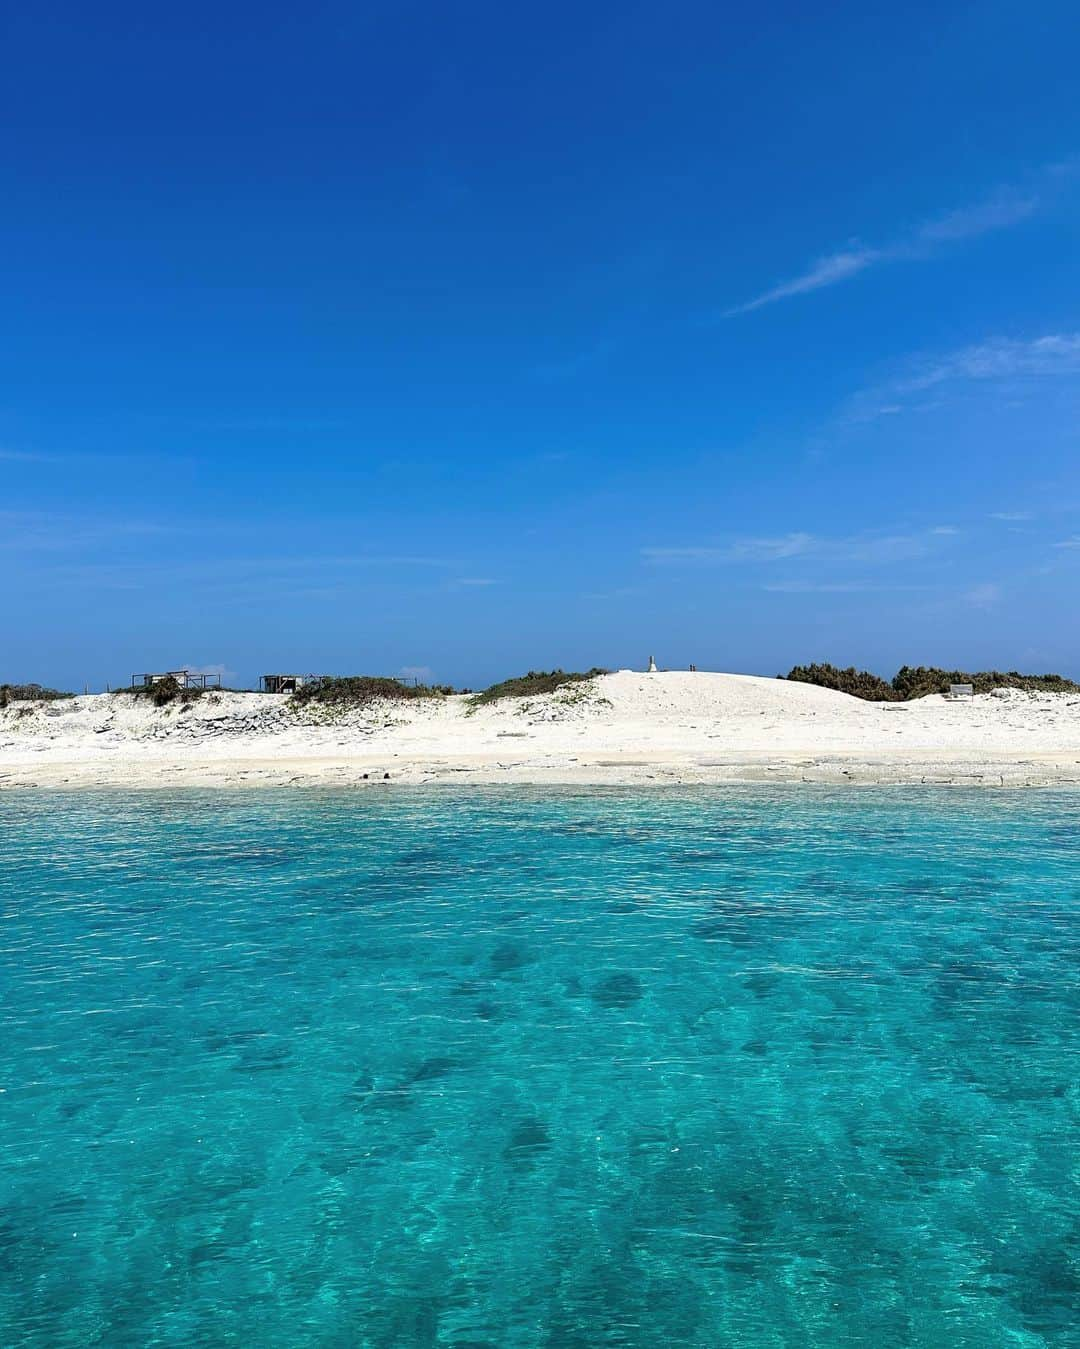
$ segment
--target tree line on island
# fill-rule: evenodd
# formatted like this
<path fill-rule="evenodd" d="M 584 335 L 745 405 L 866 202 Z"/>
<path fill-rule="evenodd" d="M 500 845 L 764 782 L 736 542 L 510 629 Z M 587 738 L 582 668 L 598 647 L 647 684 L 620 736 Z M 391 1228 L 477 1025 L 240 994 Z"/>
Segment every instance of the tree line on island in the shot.
<path fill-rule="evenodd" d="M 783 679 L 817 685 L 871 701 L 909 701 L 934 694 L 946 694 L 952 684 L 971 685 L 975 693 L 986 693 L 998 689 L 1015 689 L 1037 692 L 1080 692 L 1080 685 L 1058 674 L 1028 675 L 1014 671 L 1004 672 L 997 671 L 969 672 L 931 667 L 902 666 L 889 682 L 871 672 L 850 667 L 842 668 L 825 663 L 793 667 Z"/>
<path fill-rule="evenodd" d="M 823 663 L 796 666 L 777 678 L 820 686 L 869 701 L 900 702 L 948 692 L 951 684 L 970 684 L 976 694 L 1001 689 L 1061 693 L 1080 692 L 1080 684 L 1058 674 L 1029 675 L 1014 671 L 969 672 L 931 667 L 902 666 L 890 681 L 869 671 Z M 534 671 L 498 682 L 479 692 L 445 685 L 408 682 L 393 677 L 320 675 L 309 677 L 291 696 L 294 706 L 336 708 L 359 706 L 382 700 L 402 702 L 443 697 L 457 693 L 468 695 L 473 708 L 510 698 L 533 697 L 551 693 L 565 685 L 580 684 L 611 671 L 599 666 L 584 671 Z M 117 691 L 119 696 L 144 697 L 160 708 L 175 702 L 184 707 L 218 689 L 186 688 L 171 676 L 153 684 Z M 0 710 L 13 702 L 37 702 L 71 698 L 76 695 L 31 683 L 0 683 Z"/>

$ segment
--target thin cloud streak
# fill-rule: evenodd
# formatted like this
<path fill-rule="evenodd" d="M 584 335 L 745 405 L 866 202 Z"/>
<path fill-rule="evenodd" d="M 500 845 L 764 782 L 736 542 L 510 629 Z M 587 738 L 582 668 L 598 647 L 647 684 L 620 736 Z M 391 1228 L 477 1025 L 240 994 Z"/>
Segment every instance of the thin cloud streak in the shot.
<path fill-rule="evenodd" d="M 1040 199 L 1035 195 L 1023 197 L 1005 193 L 984 202 L 949 212 L 924 223 L 915 234 L 915 244 L 931 244 L 960 241 L 1012 226 L 1021 222 L 1035 213 L 1040 205 Z"/>
<path fill-rule="evenodd" d="M 135 520 L 115 520 L 55 515 L 45 512 L 0 511 L 0 549 L 15 551 L 59 551 L 97 546 L 134 538 L 171 536 L 182 532 L 167 524 Z"/>
<path fill-rule="evenodd" d="M 841 422 L 861 423 L 874 421 L 883 416 L 900 414 L 930 391 L 967 383 L 1004 383 L 1010 380 L 1069 378 L 1080 374 L 1080 332 L 1043 335 L 1033 339 L 994 338 L 934 357 L 908 363 L 908 373 L 888 383 L 864 390 L 851 398 L 840 418 Z M 998 519 L 1029 518 L 1022 513 L 1002 512 L 993 516 Z"/>
<path fill-rule="evenodd" d="M 819 583 L 800 581 L 789 581 L 764 584 L 759 588 L 766 592 L 788 594 L 854 594 L 877 593 L 922 592 L 939 588 L 929 586 L 905 584 L 891 585 L 857 581 L 829 583 Z"/>
<path fill-rule="evenodd" d="M 932 257 L 938 248 L 1016 225 L 1034 214 L 1042 204 L 1038 194 L 1021 195 L 1013 191 L 1005 190 L 982 202 L 948 212 L 925 221 L 910 233 L 882 246 L 872 247 L 853 241 L 841 249 L 817 260 L 802 273 L 791 279 L 771 287 L 752 299 L 723 311 L 722 318 L 741 316 L 785 299 L 819 290 L 850 279 L 878 265 L 895 262 L 919 260 Z"/>
<path fill-rule="evenodd" d="M 36 511 L 0 510 L 0 549 L 16 551 L 30 550 L 71 551 L 94 549 L 101 553 L 121 542 L 144 538 L 156 540 L 155 555 L 146 562 L 146 571 L 158 569 L 177 575 L 177 560 L 187 570 L 191 559 L 187 549 L 179 560 L 167 556 L 168 540 L 180 542 L 194 535 L 205 536 L 211 528 L 225 528 L 202 524 L 75 515 Z M 469 565 L 469 559 L 405 553 L 295 554 L 244 554 L 222 551 L 216 558 L 196 563 L 197 567 L 216 574 L 225 565 L 230 570 L 300 570 L 310 568 L 412 567 L 455 570 Z"/>
<path fill-rule="evenodd" d="M 154 589 L 175 584 L 199 586 L 200 592 L 258 596 L 274 595 L 278 600 L 286 595 L 314 597 L 352 592 L 359 586 L 414 586 L 418 577 L 462 566 L 462 559 L 445 559 L 408 555 L 373 555 L 224 556 L 193 559 L 175 548 L 155 548 L 153 558 L 144 558 L 135 565 L 127 557 L 107 556 L 103 548 L 88 546 L 105 542 L 105 537 L 79 539 L 84 559 L 26 567 L 26 577 L 37 587 L 88 587 L 130 591 Z M 316 575 L 326 583 L 313 585 Z M 401 569 L 408 569 L 404 577 L 398 574 Z"/>
<path fill-rule="evenodd" d="M 144 468 L 148 465 L 163 467 L 187 465 L 197 462 L 191 457 L 159 454 L 86 451 L 74 452 L 56 452 L 21 450 L 0 447 L 0 462 L 46 465 L 59 465 L 75 468 L 83 467 L 90 468 L 105 466 L 127 467 L 136 464 Z"/>
<path fill-rule="evenodd" d="M 953 380 L 996 380 L 1027 376 L 1047 377 L 1080 373 L 1080 333 L 1054 334 L 1027 341 L 997 339 L 963 348 L 930 364 L 920 373 L 896 386 L 899 393 L 921 392 Z"/>
<path fill-rule="evenodd" d="M 187 670 L 189 674 L 199 675 L 218 676 L 225 685 L 233 684 L 238 679 L 238 672 L 230 668 L 224 663 L 220 662 L 200 665 L 188 662 L 180 662 L 175 668 Z"/>
<path fill-rule="evenodd" d="M 883 254 L 877 250 L 856 247 L 820 258 L 802 275 L 773 287 L 750 301 L 724 311 L 723 317 L 728 318 L 748 313 L 783 299 L 815 291 L 853 277 L 883 258 Z"/>
<path fill-rule="evenodd" d="M 963 596 L 966 602 L 976 608 L 986 610 L 993 608 L 1001 597 L 1001 587 L 995 583 L 984 583 L 974 587 Z"/>
<path fill-rule="evenodd" d="M 648 547 L 641 550 L 641 556 L 647 563 L 663 565 L 680 564 L 771 564 L 787 561 L 830 562 L 885 564 L 924 556 L 945 544 L 954 535 L 950 527 L 936 527 L 926 531 L 910 534 L 870 534 L 836 538 L 819 536 L 804 532 L 795 532 L 779 537 L 737 538 L 724 545 L 705 545 Z"/>
<path fill-rule="evenodd" d="M 804 533 L 793 533 L 777 538 L 753 538 L 737 539 L 722 547 L 710 546 L 647 547 L 641 550 L 643 558 L 651 562 L 737 562 L 774 561 L 796 557 L 816 548 L 818 541 L 812 535 Z"/>

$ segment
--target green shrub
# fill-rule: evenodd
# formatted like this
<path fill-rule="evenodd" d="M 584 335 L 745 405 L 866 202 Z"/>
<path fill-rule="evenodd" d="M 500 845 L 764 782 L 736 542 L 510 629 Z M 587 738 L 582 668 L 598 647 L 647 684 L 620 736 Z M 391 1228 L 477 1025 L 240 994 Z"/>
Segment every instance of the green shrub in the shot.
<path fill-rule="evenodd" d="M 406 701 L 445 695 L 454 692 L 449 686 L 435 686 L 419 684 L 407 684 L 390 677 L 364 676 L 335 676 L 326 675 L 317 677 L 300 686 L 292 697 L 293 704 L 302 707 L 308 705 L 361 706 L 380 700 Z"/>
<path fill-rule="evenodd" d="M 856 670 L 855 666 L 842 669 L 826 663 L 794 667 L 785 678 L 789 680 L 807 683 L 839 691 L 863 699 L 877 701 L 895 701 L 899 696 L 892 686 L 880 677 L 870 672 Z"/>
<path fill-rule="evenodd" d="M 1080 692 L 1080 685 L 1058 674 L 1032 675 L 995 671 L 972 673 L 956 670 L 949 671 L 934 667 L 901 667 L 890 683 L 867 671 L 858 671 L 853 666 L 844 670 L 826 663 L 794 667 L 785 678 L 837 690 L 859 698 L 876 701 L 909 701 L 930 695 L 947 693 L 951 684 L 972 684 L 976 693 L 985 693 L 1000 688 L 1012 688 L 1030 691 L 1057 692 Z"/>
<path fill-rule="evenodd" d="M 500 682 L 471 697 L 471 706 L 479 706 L 506 698 L 528 697 L 550 693 L 567 684 L 580 683 L 610 672 L 602 667 L 595 667 L 586 672 L 567 672 L 560 670 L 545 672 L 531 671 L 525 675 Z"/>
<path fill-rule="evenodd" d="M 163 707 L 178 699 L 183 704 L 190 704 L 210 690 L 200 687 L 190 688 L 183 686 L 174 676 L 170 675 L 151 684 L 137 685 L 121 692 L 129 692 L 135 696 L 149 698 L 156 707 Z"/>
<path fill-rule="evenodd" d="M 948 671 L 933 667 L 914 667 L 904 666 L 895 674 L 892 685 L 900 699 L 909 700 L 937 693 L 947 693 L 950 684 L 972 684 L 976 693 L 986 693 L 998 688 L 1011 688 L 1032 691 L 1055 692 L 1080 692 L 1080 685 L 1058 674 L 1025 675 L 1015 671 L 1009 672 L 994 671 L 971 673 L 956 670 Z"/>
<path fill-rule="evenodd" d="M 74 698 L 74 694 L 45 687 L 35 683 L 21 684 L 4 683 L 0 685 L 0 707 L 5 707 L 14 701 L 50 701 Z"/>

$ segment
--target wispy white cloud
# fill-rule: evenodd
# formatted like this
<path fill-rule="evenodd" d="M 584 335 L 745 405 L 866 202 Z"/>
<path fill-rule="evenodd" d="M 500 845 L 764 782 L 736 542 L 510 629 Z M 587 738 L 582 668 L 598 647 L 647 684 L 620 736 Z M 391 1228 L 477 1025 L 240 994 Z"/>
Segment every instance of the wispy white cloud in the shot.
<path fill-rule="evenodd" d="M 995 583 L 982 583 L 967 591 L 964 597 L 967 603 L 976 608 L 988 610 L 994 607 L 1001 597 L 1001 587 Z"/>
<path fill-rule="evenodd" d="M 213 676 L 220 677 L 222 684 L 229 685 L 234 684 L 238 677 L 238 673 L 230 668 L 224 663 L 213 663 L 200 665 L 188 662 L 179 664 L 176 669 L 185 669 L 189 674 Z"/>
<path fill-rule="evenodd" d="M 192 561 L 188 550 L 174 557 L 186 537 L 226 532 L 213 522 L 174 524 L 170 522 L 0 510 L 0 549 L 16 551 L 56 550 L 102 557 L 116 551 L 114 545 L 144 538 L 154 543 L 153 555 L 148 555 L 141 572 L 148 575 L 158 571 L 174 577 L 219 576 L 226 565 L 230 574 L 257 574 L 268 582 L 277 576 L 317 570 L 326 572 L 394 568 L 446 570 L 468 566 L 468 559 L 404 553 L 311 554 L 223 552 Z M 106 561 L 81 565 L 79 570 L 86 573 L 96 565 L 106 571 L 115 564 Z"/>
<path fill-rule="evenodd" d="M 177 532 L 172 526 L 158 522 L 129 519 L 121 520 L 84 516 L 71 516 L 44 512 L 0 511 L 0 549 L 15 551 L 63 551 L 116 543 L 121 540 L 142 537 L 166 536 Z"/>
<path fill-rule="evenodd" d="M 136 464 L 143 468 L 150 464 L 160 467 L 178 466 L 194 462 L 188 457 L 144 452 L 104 452 L 91 450 L 59 452 L 17 449 L 0 446 L 0 462 L 40 465 L 61 465 L 76 470 L 80 468 L 94 469 L 111 466 L 125 468 Z"/>
<path fill-rule="evenodd" d="M 766 538 L 738 538 L 722 546 L 702 545 L 658 547 L 647 547 L 640 550 L 646 561 L 659 563 L 680 562 L 734 562 L 775 561 L 796 557 L 817 549 L 821 541 L 806 533 L 791 533 L 780 537 Z"/>
<path fill-rule="evenodd" d="M 1031 216 L 1041 206 L 1038 195 L 1020 195 L 1010 191 L 1005 191 L 985 201 L 945 213 L 922 224 L 914 234 L 912 242 L 917 252 L 920 245 L 960 241 L 1012 226 Z"/>
<path fill-rule="evenodd" d="M 193 430 L 209 432 L 271 433 L 275 432 L 292 433 L 336 430 L 346 426 L 347 422 L 337 419 L 253 415 L 227 418 L 193 419 L 187 423 Z"/>
<path fill-rule="evenodd" d="M 154 524 L 13 516 L 0 511 L 0 554 L 23 564 L 24 573 L 38 587 L 89 587 L 125 591 L 160 591 L 162 586 L 196 586 L 203 595 L 300 597 L 314 599 L 383 588 L 430 585 L 437 576 L 440 588 L 446 584 L 440 573 L 468 565 L 467 560 L 406 554 L 243 554 L 227 551 L 194 555 L 184 531 Z"/>
<path fill-rule="evenodd" d="M 797 594 L 842 594 L 885 593 L 925 591 L 934 587 L 908 584 L 889 585 L 857 580 L 834 582 L 818 582 L 794 580 L 763 584 L 760 588 L 764 591 L 774 593 Z"/>
<path fill-rule="evenodd" d="M 874 267 L 889 263 L 918 260 L 932 257 L 939 248 L 1013 226 L 1033 215 L 1043 203 L 1039 193 L 1002 189 L 986 200 L 930 218 L 892 241 L 880 246 L 868 246 L 855 239 L 836 251 L 816 260 L 799 275 L 766 289 L 752 299 L 724 310 L 722 317 L 728 318 L 745 314 L 782 300 L 820 290 L 850 279 Z"/>
<path fill-rule="evenodd" d="M 942 354 L 920 357 L 908 362 L 905 370 L 893 380 L 861 391 L 849 399 L 839 419 L 843 423 L 871 422 L 882 416 L 925 407 L 925 395 L 933 390 L 945 391 L 968 384 L 996 384 L 1008 389 L 1024 381 L 1072 378 L 1080 374 L 1080 332 L 1043 335 L 1032 339 L 993 338 Z M 1014 518 L 1012 513 L 1004 512 L 992 516 L 998 519 Z"/>
<path fill-rule="evenodd" d="M 895 386 L 900 393 L 919 392 L 947 382 L 960 380 L 969 381 L 1001 380 L 1022 376 L 1050 377 L 1080 373 L 1080 333 L 1049 334 L 1031 340 L 996 339 L 962 348 L 945 356 L 928 361 L 923 369 Z"/>
<path fill-rule="evenodd" d="M 776 285 L 751 300 L 725 310 L 722 317 L 731 317 L 748 313 L 777 301 L 818 290 L 851 278 L 884 258 L 881 251 L 856 245 L 816 260 L 804 273 L 788 281 Z"/>
<path fill-rule="evenodd" d="M 842 562 L 847 563 L 884 564 L 923 556 L 945 545 L 948 538 L 958 531 L 946 525 L 915 533 L 871 533 L 842 537 L 820 536 L 805 532 L 795 532 L 777 537 L 750 537 L 736 538 L 719 545 L 656 546 L 643 548 L 640 554 L 648 564 L 771 564 L 788 561 Z"/>
<path fill-rule="evenodd" d="M 622 599 L 628 597 L 640 595 L 644 593 L 640 587 L 634 586 L 617 587 L 607 591 L 597 591 L 583 592 L 581 598 L 590 601 L 608 601 Z"/>
<path fill-rule="evenodd" d="M 1005 511 L 1001 512 L 990 512 L 987 518 L 1001 522 L 1012 523 L 1020 523 L 1030 521 L 1034 518 L 1033 513 L 1029 511 Z"/>
<path fill-rule="evenodd" d="M 1058 549 L 1067 550 L 1080 549 L 1080 535 L 1075 535 L 1067 539 L 1058 542 L 1053 546 Z"/>

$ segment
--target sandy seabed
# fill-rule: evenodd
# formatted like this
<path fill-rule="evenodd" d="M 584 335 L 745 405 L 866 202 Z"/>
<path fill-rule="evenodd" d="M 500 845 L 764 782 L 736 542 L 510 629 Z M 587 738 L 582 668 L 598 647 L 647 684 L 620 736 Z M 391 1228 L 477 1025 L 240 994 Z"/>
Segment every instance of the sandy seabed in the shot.
<path fill-rule="evenodd" d="M 159 708 L 130 694 L 91 695 L 50 703 L 13 703 L 0 713 L 0 787 L 326 786 L 440 783 L 588 785 L 792 782 L 1014 786 L 1080 786 L 1080 694 L 1038 694 L 1010 690 L 958 700 L 935 696 L 908 703 L 873 703 L 805 684 L 751 676 L 711 673 L 621 671 L 537 697 L 473 707 L 466 695 L 376 704 L 342 713 L 295 705 L 289 696 L 212 692 L 192 702 Z"/>

